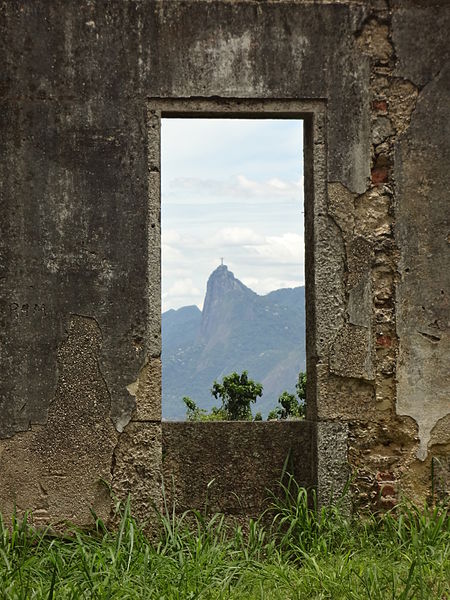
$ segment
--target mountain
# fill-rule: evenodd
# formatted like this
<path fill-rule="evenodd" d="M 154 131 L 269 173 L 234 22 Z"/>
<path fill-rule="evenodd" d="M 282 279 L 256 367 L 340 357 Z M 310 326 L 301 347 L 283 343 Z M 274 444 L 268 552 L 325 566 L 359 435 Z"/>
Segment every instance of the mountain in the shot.
<path fill-rule="evenodd" d="M 213 382 L 232 372 L 247 370 L 251 378 L 263 384 L 264 390 L 263 395 L 252 408 L 253 412 L 261 411 L 264 416 L 274 407 L 281 392 L 286 389 L 293 392 L 299 371 L 305 369 L 305 320 L 303 287 L 276 290 L 264 296 L 260 296 L 240 282 L 225 265 L 221 265 L 209 276 L 203 311 L 193 305 L 165 312 L 162 316 L 163 414 L 164 419 L 185 419 L 185 408 L 182 400 L 183 396 L 191 396 L 201 407 L 209 409 L 218 402 L 209 394 Z"/>

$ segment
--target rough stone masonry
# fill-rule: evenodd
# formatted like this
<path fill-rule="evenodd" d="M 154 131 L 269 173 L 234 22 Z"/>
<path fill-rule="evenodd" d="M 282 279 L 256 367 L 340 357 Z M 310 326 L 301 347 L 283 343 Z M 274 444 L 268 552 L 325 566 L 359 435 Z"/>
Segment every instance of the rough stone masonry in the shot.
<path fill-rule="evenodd" d="M 0 5 L 1 52 L 0 169 L 1 234 L 0 241 L 0 511 L 32 510 L 35 523 L 90 522 L 90 507 L 105 519 L 111 512 L 110 489 L 121 498 L 130 493 L 138 516 L 148 517 L 151 506 L 160 504 L 162 476 L 172 479 L 181 504 L 203 502 L 199 483 L 217 479 L 216 505 L 231 513 L 260 509 L 264 488 L 274 484 L 288 453 L 302 483 L 316 487 L 322 502 L 339 494 L 350 473 L 355 510 L 393 507 L 402 493 L 420 501 L 449 492 L 450 402 L 448 369 L 450 129 L 450 4 L 445 0 L 81 0 L 4 0 Z M 305 170 L 307 281 L 308 419 L 285 430 L 278 424 L 161 424 L 160 314 L 159 130 L 161 115 L 182 114 L 206 113 L 289 117 L 295 114 L 305 119 Z M 228 461 L 222 470 L 218 456 Z"/>

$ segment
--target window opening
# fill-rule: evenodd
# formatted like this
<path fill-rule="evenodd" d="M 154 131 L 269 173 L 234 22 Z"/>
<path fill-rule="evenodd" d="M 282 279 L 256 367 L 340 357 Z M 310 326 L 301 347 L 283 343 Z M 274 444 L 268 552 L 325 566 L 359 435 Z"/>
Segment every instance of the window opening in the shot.
<path fill-rule="evenodd" d="M 214 406 L 220 407 L 224 388 L 216 388 L 216 398 L 210 393 L 215 380 L 221 385 L 224 376 L 247 371 L 250 379 L 263 385 L 262 395 L 251 406 L 253 417 L 259 412 L 264 420 L 278 406 L 278 418 L 284 410 L 277 400 L 284 391 L 296 396 L 299 372 L 306 372 L 305 325 L 303 190 L 303 124 L 300 119 L 192 118 L 162 118 L 161 127 L 161 220 L 162 242 L 162 367 L 163 371 L 162 412 L 164 420 L 185 420 L 187 407 L 182 397 L 190 397 L 205 417 Z"/>

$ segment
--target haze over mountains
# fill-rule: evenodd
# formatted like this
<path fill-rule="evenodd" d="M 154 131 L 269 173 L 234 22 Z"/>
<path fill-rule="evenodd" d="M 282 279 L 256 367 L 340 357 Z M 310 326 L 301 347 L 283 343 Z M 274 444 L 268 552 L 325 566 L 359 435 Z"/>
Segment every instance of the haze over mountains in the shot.
<path fill-rule="evenodd" d="M 181 420 L 185 418 L 185 407 L 182 401 L 183 396 L 190 396 L 203 408 L 209 409 L 218 402 L 209 394 L 213 382 L 232 372 L 247 370 L 251 378 L 263 384 L 264 390 L 263 395 L 252 408 L 253 413 L 261 411 L 264 417 L 274 407 L 282 390 L 294 391 L 299 370 L 305 370 L 305 319 L 303 287 L 280 289 L 263 296 L 258 295 L 238 280 L 226 266 L 222 265 L 215 269 L 208 279 L 207 290 L 202 311 L 196 306 L 188 306 L 175 310 L 169 310 L 162 314 L 163 350 L 162 354 L 163 376 L 163 418 L 171 420 Z"/>

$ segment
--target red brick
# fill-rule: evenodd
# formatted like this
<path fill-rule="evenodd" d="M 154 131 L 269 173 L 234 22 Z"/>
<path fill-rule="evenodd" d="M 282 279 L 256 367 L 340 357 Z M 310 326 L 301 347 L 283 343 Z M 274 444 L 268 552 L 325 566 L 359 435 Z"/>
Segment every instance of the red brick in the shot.
<path fill-rule="evenodd" d="M 392 340 L 390 336 L 389 336 L 382 335 L 377 337 L 377 345 L 385 347 L 390 347 L 392 344 Z"/>
<path fill-rule="evenodd" d="M 389 172 L 388 168 L 384 167 L 376 167 L 372 169 L 371 174 L 372 183 L 376 185 L 379 185 L 388 181 L 389 176 Z"/>
<path fill-rule="evenodd" d="M 387 108 L 388 108 L 386 100 L 374 100 L 372 103 L 372 108 L 375 110 L 382 112 L 387 112 Z"/>
<path fill-rule="evenodd" d="M 381 495 L 384 497 L 391 497 L 395 496 L 395 490 L 393 485 L 391 484 L 383 484 L 381 488 Z"/>
<path fill-rule="evenodd" d="M 377 481 L 386 481 L 391 482 L 395 481 L 395 478 L 393 473 L 391 472 L 385 471 L 381 471 L 377 473 L 376 477 Z"/>

